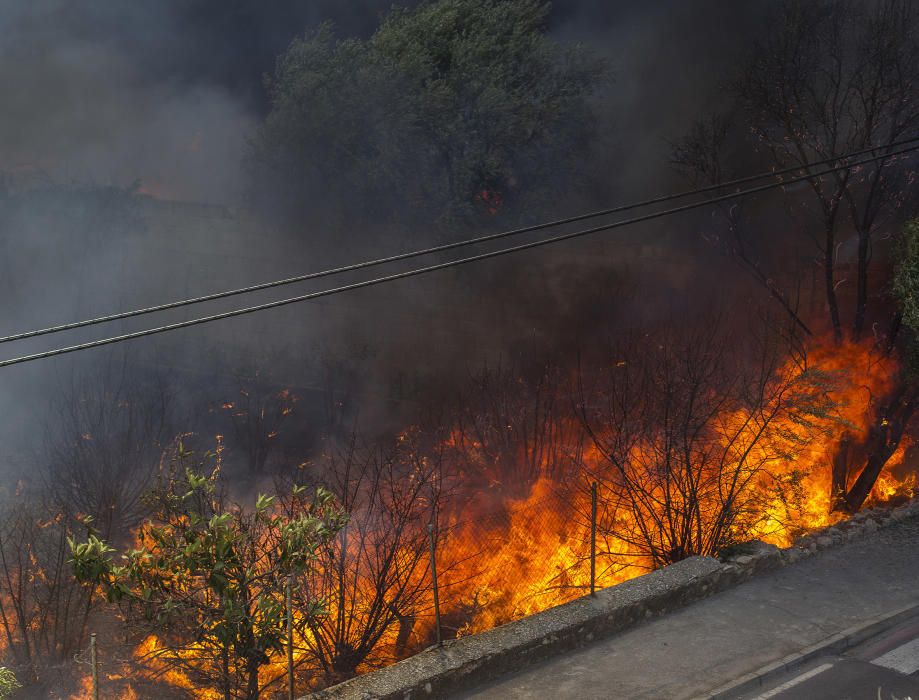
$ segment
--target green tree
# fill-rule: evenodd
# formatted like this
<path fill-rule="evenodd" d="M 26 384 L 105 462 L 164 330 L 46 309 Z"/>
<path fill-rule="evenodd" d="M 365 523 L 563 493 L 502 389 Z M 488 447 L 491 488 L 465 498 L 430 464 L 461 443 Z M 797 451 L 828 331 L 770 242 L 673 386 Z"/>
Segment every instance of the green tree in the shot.
<path fill-rule="evenodd" d="M 187 467 L 191 455 L 180 446 L 169 469 L 148 499 L 154 516 L 140 527 L 138 546 L 122 555 L 120 564 L 113 557 L 114 550 L 91 531 L 84 542 L 71 541 L 72 563 L 78 580 L 100 585 L 109 600 L 121 604 L 129 618 L 139 623 L 142 632 L 157 635 L 159 643 L 151 655 L 186 672 L 195 683 L 222 691 L 224 698 L 257 698 L 263 689 L 258 671 L 284 650 L 286 621 L 285 597 L 288 578 L 307 576 L 319 548 L 335 536 L 346 520 L 329 492 L 320 489 L 308 497 L 304 488 L 296 488 L 282 508 L 276 497 L 259 495 L 253 510 L 226 505 L 218 484 L 219 462 L 209 471 Z M 298 609 L 298 626 L 322 611 L 318 600 Z"/>
<path fill-rule="evenodd" d="M 17 690 L 22 687 L 12 670 L 6 667 L 0 667 L 0 698 L 5 698 L 10 696 Z"/>
<path fill-rule="evenodd" d="M 902 316 L 902 324 L 913 333 L 919 333 L 919 220 L 913 220 L 904 225 L 901 243 L 901 251 L 893 282 L 893 291 L 899 303 Z M 914 370 L 919 368 L 914 365 L 914 358 L 910 357 L 910 367 Z"/>
<path fill-rule="evenodd" d="M 863 469 L 845 495 L 845 502 L 855 511 L 866 499 L 885 464 L 898 448 L 911 418 L 919 406 L 919 346 L 916 339 L 919 332 L 919 239 L 919 223 L 912 221 L 904 225 L 900 243 L 900 256 L 895 268 L 892 286 L 895 298 L 900 308 L 901 330 L 894 333 L 903 366 L 886 401 L 879 406 L 876 417 L 869 429 L 865 442 L 867 458 Z"/>
<path fill-rule="evenodd" d="M 878 155 L 895 152 L 895 144 L 919 133 L 919 14 L 910 0 L 859 2 L 852 0 L 786 0 L 777 4 L 760 40 L 754 42 L 732 85 L 739 111 L 699 123 L 674 149 L 673 162 L 702 185 L 731 179 L 728 156 L 741 142 L 741 132 L 752 136 L 752 146 L 777 169 L 795 166 L 813 174 L 811 163 L 870 148 Z M 816 245 L 817 259 L 795 244 L 783 246 L 781 257 L 769 258 L 760 241 L 767 239 L 741 219 L 741 205 L 722 208 L 729 250 L 758 284 L 762 285 L 808 336 L 826 327 L 836 344 L 871 340 L 890 353 L 902 347 L 900 315 L 890 314 L 891 247 L 908 202 L 915 196 L 915 182 L 908 157 L 891 158 L 817 177 L 783 191 L 796 228 Z M 884 394 L 870 397 L 868 407 L 873 415 L 868 430 L 844 434 L 833 456 L 830 487 L 834 509 L 855 512 L 862 506 L 889 458 L 893 455 L 917 405 L 902 373 Z M 825 320 L 805 311 L 802 282 L 810 276 L 822 289 L 811 298 L 826 310 Z"/>
<path fill-rule="evenodd" d="M 294 42 L 280 58 L 268 85 L 272 108 L 252 147 L 259 192 L 271 191 L 301 212 L 320 209 L 339 215 L 405 220 L 408 210 L 418 221 L 447 223 L 522 211 L 537 213 L 536 205 L 571 191 L 578 185 L 578 170 L 593 135 L 589 97 L 598 89 L 607 71 L 603 62 L 579 46 L 564 47 L 545 36 L 549 4 L 540 0 L 444 0 L 424 3 L 415 10 L 392 9 L 370 40 L 336 40 L 329 25 Z"/>

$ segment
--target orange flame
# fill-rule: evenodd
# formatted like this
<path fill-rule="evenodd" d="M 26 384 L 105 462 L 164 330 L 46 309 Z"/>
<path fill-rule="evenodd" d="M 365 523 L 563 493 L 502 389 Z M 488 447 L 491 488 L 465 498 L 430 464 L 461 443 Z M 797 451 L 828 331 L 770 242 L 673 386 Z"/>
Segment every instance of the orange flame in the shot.
<path fill-rule="evenodd" d="M 475 633 L 565 602 L 587 593 L 590 586 L 591 493 L 585 484 L 551 475 L 547 467 L 524 495 L 505 496 L 494 514 L 469 510 L 444 514 L 437 554 L 444 631 L 448 636 Z M 796 427 L 792 418 L 784 418 L 758 443 L 745 434 L 748 411 L 734 407 L 713 419 L 724 434 L 734 434 L 740 444 L 755 452 L 757 471 L 751 470 L 741 499 L 757 508 L 756 516 L 735 534 L 788 547 L 797 535 L 835 523 L 844 516 L 831 512 L 832 495 L 830 489 L 833 460 L 843 435 L 865 438 L 874 419 L 877 401 L 890 391 L 898 368 L 895 361 L 866 345 L 821 343 L 812 348 L 807 363 L 842 378 L 831 391 L 839 415 L 826 419 L 812 440 L 794 445 L 787 437 Z M 613 530 L 599 531 L 597 537 L 596 585 L 603 588 L 634 577 L 654 566 L 648 556 L 627 545 Z M 917 485 L 915 474 L 898 477 L 910 441 L 904 438 L 874 487 L 870 503 L 882 503 L 890 498 L 912 495 Z M 162 641 L 150 635 L 134 651 L 161 682 L 194 691 L 201 698 L 220 698 L 216 690 L 195 689 L 189 676 L 157 660 Z M 429 643 L 433 633 L 433 595 L 419 606 L 419 623 L 413 633 L 414 645 L 399 645 L 396 628 L 385 632 L 378 645 L 392 650 L 392 656 Z M 582 434 L 581 449 L 570 449 L 573 458 L 590 473 L 602 475 L 610 469 L 596 448 L 584 447 Z M 287 669 L 285 653 L 273 651 L 259 678 L 264 684 L 282 678 Z M 453 434 L 442 445 L 447 452 L 475 452 L 483 449 L 480 442 Z M 627 512 L 618 511 L 611 522 L 617 527 L 635 527 Z M 308 640 L 297 639 L 295 659 L 306 661 Z M 790 377 L 802 368 L 790 359 L 779 373 Z M 574 418 L 562 433 L 569 437 L 580 434 Z M 783 489 L 793 489 L 801 498 L 789 500 Z M 500 482 L 501 473 L 485 473 L 487 479 Z M 650 450 L 655 446 L 641 443 L 633 450 Z M 711 486 L 716 492 L 720 485 L 717 475 Z M 188 661 L 195 657 L 194 647 L 186 653 Z M 417 576 L 430 576 L 426 569 Z"/>

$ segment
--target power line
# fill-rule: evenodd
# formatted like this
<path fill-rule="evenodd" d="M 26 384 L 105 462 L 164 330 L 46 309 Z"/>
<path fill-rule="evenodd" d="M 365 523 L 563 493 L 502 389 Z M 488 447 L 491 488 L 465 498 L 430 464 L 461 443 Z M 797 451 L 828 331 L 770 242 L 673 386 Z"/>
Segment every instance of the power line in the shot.
<path fill-rule="evenodd" d="M 729 200 L 771 190 L 791 184 L 910 152 L 917 150 L 919 146 L 912 146 L 901 150 L 839 166 L 721 196 L 599 226 L 558 235 L 553 237 L 402 272 L 266 303 L 161 326 L 0 361 L 0 368 L 126 341 L 271 309 L 429 273 L 435 271 L 502 256 L 651 220 Z"/>
<path fill-rule="evenodd" d="M 778 177 L 817 166 L 849 159 L 884 149 L 890 154 L 890 149 L 919 141 L 918 136 L 879 147 L 868 148 L 798 166 L 756 174 L 714 185 L 656 197 L 651 199 L 514 229 L 351 264 L 283 279 L 142 308 L 0 337 L 0 344 L 67 331 L 231 297 L 368 268 L 510 237 L 623 212 L 750 183 L 768 177 Z"/>

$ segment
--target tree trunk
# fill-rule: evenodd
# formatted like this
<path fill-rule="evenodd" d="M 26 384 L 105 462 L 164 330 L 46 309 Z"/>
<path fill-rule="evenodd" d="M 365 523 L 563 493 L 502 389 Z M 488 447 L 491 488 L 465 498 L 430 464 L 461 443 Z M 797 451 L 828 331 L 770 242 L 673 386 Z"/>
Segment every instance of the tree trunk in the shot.
<path fill-rule="evenodd" d="M 258 659 L 251 659 L 247 661 L 247 687 L 246 696 L 247 700 L 258 700 L 259 696 L 259 680 L 258 673 L 260 666 Z"/>
<path fill-rule="evenodd" d="M 853 329 L 853 336 L 855 341 L 860 340 L 864 327 L 868 298 L 868 259 L 870 236 L 868 228 L 858 231 L 857 294 L 855 315 Z"/>
<path fill-rule="evenodd" d="M 221 653 L 223 679 L 224 697 L 225 700 L 232 700 L 231 688 L 229 670 L 229 652 L 228 645 L 224 643 Z"/>
<path fill-rule="evenodd" d="M 825 292 L 833 330 L 834 340 L 837 344 L 842 343 L 842 330 L 835 286 L 835 246 L 834 223 L 830 219 L 826 224 L 826 248 L 824 256 L 825 276 Z"/>
<path fill-rule="evenodd" d="M 830 496 L 831 508 L 834 511 L 847 509 L 845 498 L 847 487 L 848 470 L 851 448 L 852 436 L 846 433 L 840 441 L 838 448 L 832 460 L 832 472 Z"/>
<path fill-rule="evenodd" d="M 910 418 L 915 411 L 919 394 L 902 375 L 889 400 L 879 411 L 864 443 L 865 465 L 852 487 L 844 496 L 845 509 L 851 512 L 856 512 L 866 500 L 883 468 L 898 447 Z"/>

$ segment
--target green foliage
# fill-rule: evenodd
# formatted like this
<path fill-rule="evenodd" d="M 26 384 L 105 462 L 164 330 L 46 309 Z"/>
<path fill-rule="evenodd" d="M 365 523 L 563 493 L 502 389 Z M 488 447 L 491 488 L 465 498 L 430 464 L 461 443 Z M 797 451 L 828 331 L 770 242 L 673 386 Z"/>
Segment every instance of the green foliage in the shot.
<path fill-rule="evenodd" d="M 909 337 L 904 350 L 907 371 L 914 377 L 919 373 L 919 344 L 915 341 L 919 333 L 919 220 L 912 220 L 905 225 L 902 232 L 900 253 L 893 280 L 893 291 L 901 310 L 903 326 L 907 329 Z"/>
<path fill-rule="evenodd" d="M 68 541 L 72 556 L 75 576 L 80 580 L 87 581 L 97 581 L 113 568 L 111 555 L 115 550 L 100 539 L 94 534 L 89 533 L 86 542 L 78 543 L 72 538 L 68 536 Z"/>
<path fill-rule="evenodd" d="M 6 667 L 0 666 L 0 698 L 5 698 L 10 696 L 21 687 L 21 686 L 13 671 Z"/>
<path fill-rule="evenodd" d="M 336 40 L 329 25 L 290 44 L 268 84 L 272 108 L 254 144 L 254 158 L 264 185 L 280 189 L 282 198 L 311 206 L 331 200 L 343 202 L 349 213 L 388 219 L 412 210 L 421 221 L 453 221 L 533 206 L 578 184 L 575 175 L 593 133 L 588 98 L 605 79 L 605 64 L 579 47 L 563 48 L 544 35 L 549 4 L 539 0 L 438 0 L 411 10 L 394 8 L 369 41 Z"/>
<path fill-rule="evenodd" d="M 211 470 L 186 466 L 191 456 L 180 443 L 173 465 L 147 500 L 155 515 L 139 529 L 139 546 L 123 553 L 119 562 L 111 556 L 114 550 L 90 531 L 85 542 L 70 541 L 72 567 L 79 581 L 99 585 L 109 600 L 123 605 L 148 631 L 163 634 L 172 656 L 161 654 L 219 688 L 243 686 L 250 690 L 258 681 L 258 668 L 268 662 L 270 654 L 281 651 L 286 622 L 284 602 L 287 580 L 307 572 L 319 548 L 328 542 L 346 522 L 330 493 L 319 488 L 309 500 L 302 488 L 279 509 L 276 496 L 258 495 L 254 509 L 225 505 L 219 486 L 219 462 Z M 313 615 L 322 608 L 319 600 L 305 612 Z"/>
<path fill-rule="evenodd" d="M 895 295 L 899 301 L 903 315 L 903 323 L 914 330 L 919 330 L 919 221 L 914 220 L 907 223 L 904 227 L 901 242 L 901 253 L 893 281 L 893 288 Z"/>

